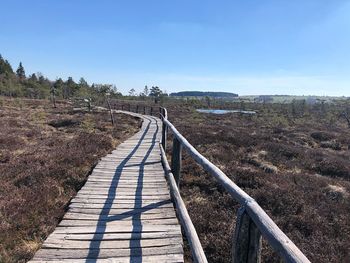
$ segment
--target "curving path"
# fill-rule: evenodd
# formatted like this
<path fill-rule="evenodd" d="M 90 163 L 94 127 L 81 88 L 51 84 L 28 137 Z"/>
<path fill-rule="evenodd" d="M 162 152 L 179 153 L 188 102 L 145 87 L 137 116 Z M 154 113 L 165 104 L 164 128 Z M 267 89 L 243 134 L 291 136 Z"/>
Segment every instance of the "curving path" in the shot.
<path fill-rule="evenodd" d="M 136 114 L 131 114 L 144 120 L 140 131 L 117 147 L 112 153 L 102 158 L 89 177 L 86 183 L 71 202 L 68 210 L 63 219 L 37 252 L 31 262 L 183 262 L 183 244 L 181 230 L 170 195 L 161 161 L 159 142 L 161 138 L 161 122 L 158 118 Z"/>

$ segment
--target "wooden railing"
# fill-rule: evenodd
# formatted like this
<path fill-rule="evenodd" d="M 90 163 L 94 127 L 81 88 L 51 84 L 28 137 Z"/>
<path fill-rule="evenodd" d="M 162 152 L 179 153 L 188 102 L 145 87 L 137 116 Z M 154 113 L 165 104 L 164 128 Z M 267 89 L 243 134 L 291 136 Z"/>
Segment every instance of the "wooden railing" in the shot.
<path fill-rule="evenodd" d="M 182 151 L 186 150 L 189 155 L 206 171 L 212 175 L 240 205 L 237 215 L 236 224 L 232 249 L 232 262 L 261 262 L 261 250 L 262 236 L 266 239 L 271 246 L 281 257 L 286 262 L 310 262 L 294 243 L 290 240 L 274 222 L 258 204 L 255 200 L 246 193 L 231 180 L 218 168 L 197 151 L 180 133 L 168 119 L 167 110 L 161 107 L 157 107 L 157 111 L 150 110 L 151 115 L 159 115 L 162 121 L 162 140 L 160 144 L 163 165 L 169 181 L 170 191 L 176 207 L 179 218 L 183 227 L 191 249 L 193 259 L 195 262 L 206 263 L 207 260 L 195 229 L 192 223 L 179 191 L 179 185 L 181 177 L 181 160 Z M 171 166 L 170 168 L 165 152 L 167 147 L 166 143 L 168 130 L 173 134 L 173 143 L 171 161 Z M 140 109 L 137 106 L 136 112 Z M 130 105 L 127 110 L 131 110 Z M 146 112 L 144 108 L 142 113 Z"/>

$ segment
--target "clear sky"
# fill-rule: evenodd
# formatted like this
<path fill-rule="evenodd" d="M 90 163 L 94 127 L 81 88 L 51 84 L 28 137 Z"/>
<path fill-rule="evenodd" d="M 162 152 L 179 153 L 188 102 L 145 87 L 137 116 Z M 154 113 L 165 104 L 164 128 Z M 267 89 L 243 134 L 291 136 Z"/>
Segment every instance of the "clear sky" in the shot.
<path fill-rule="evenodd" d="M 71 76 L 77 81 L 82 76 L 90 83 L 106 83 L 115 84 L 119 90 L 125 93 L 132 88 L 141 91 L 145 85 L 157 85 L 168 92 L 185 90 L 224 91 L 239 93 L 240 95 L 261 94 L 338 95 L 350 96 L 350 1 L 336 0 L 229 0 L 225 1 L 185 0 L 123 0 L 30 0 L 0 0 L 1 27 L 0 32 L 0 53 L 16 68 L 20 60 L 28 73 L 40 72 L 52 79 Z"/>

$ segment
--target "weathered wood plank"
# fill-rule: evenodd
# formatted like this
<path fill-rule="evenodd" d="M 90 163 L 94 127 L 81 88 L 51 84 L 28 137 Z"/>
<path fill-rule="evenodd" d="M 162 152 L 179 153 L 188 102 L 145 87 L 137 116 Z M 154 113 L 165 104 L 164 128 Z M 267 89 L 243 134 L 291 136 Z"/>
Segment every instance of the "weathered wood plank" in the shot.
<path fill-rule="evenodd" d="M 109 220 L 117 220 L 120 222 L 129 220 L 133 221 L 132 217 L 125 217 L 116 215 L 110 215 L 105 217 L 101 217 L 99 214 L 83 213 L 67 212 L 64 217 L 64 219 L 78 219 L 82 221 L 87 220 L 98 220 L 102 222 Z M 163 213 L 153 214 L 143 213 L 139 215 L 140 221 L 142 222 L 145 220 L 168 219 L 166 218 L 176 218 L 176 217 L 175 213 L 169 214 Z M 113 218 L 108 217 L 113 216 Z"/>
<path fill-rule="evenodd" d="M 132 233 L 106 233 L 102 236 L 103 235 L 97 235 L 94 233 L 83 233 L 85 234 L 77 233 L 54 233 L 49 236 L 47 240 L 55 239 L 72 240 L 97 240 L 101 241 L 124 240 L 135 240 L 133 239 L 139 240 L 146 239 L 165 238 L 182 237 L 181 232 L 177 231 L 169 231 L 165 232 L 143 232 L 136 236 Z"/>
<path fill-rule="evenodd" d="M 146 199 L 143 200 L 139 199 L 133 200 L 135 199 L 129 200 L 131 199 L 117 199 L 119 198 L 112 199 L 108 199 L 88 198 L 81 198 L 75 197 L 77 198 L 72 199 L 71 203 L 80 203 L 87 204 L 85 203 L 98 204 L 106 204 L 110 203 L 119 204 L 132 204 L 147 205 L 156 203 L 155 201 Z M 170 197 L 169 199 L 164 199 L 164 202 L 171 203 Z"/>
<path fill-rule="evenodd" d="M 145 248 L 140 249 L 45 249 L 41 249 L 36 253 L 35 258 L 38 259 L 43 259 L 47 258 L 56 259 L 66 259 L 89 258 L 97 258 L 125 257 L 157 255 L 172 254 L 178 254 L 183 253 L 183 249 L 181 245 L 169 245 L 169 246 Z"/>
<path fill-rule="evenodd" d="M 72 203 L 70 206 L 70 208 L 78 208 L 101 209 L 106 207 L 106 204 L 102 204 L 82 203 Z M 173 208 L 173 204 L 169 203 L 161 204 L 153 203 L 148 205 L 142 206 L 138 206 L 137 210 L 138 209 L 153 209 L 158 208 L 156 209 L 167 208 Z M 127 210 L 133 209 L 134 211 L 135 207 L 135 204 L 123 204 L 109 203 L 111 204 L 107 204 L 109 209 L 129 209 Z"/>
<path fill-rule="evenodd" d="M 122 221 L 120 220 L 112 220 L 108 221 L 108 219 L 104 220 L 100 220 L 100 218 L 98 218 L 94 220 L 83 220 L 76 218 L 74 219 L 63 219 L 59 224 L 59 226 L 96 226 L 103 223 L 104 224 L 111 225 L 132 226 L 135 222 L 131 219 Z M 161 217 L 160 219 L 148 220 L 141 220 L 141 225 L 176 225 L 179 223 L 177 219 L 178 218 L 165 218 Z"/>
<path fill-rule="evenodd" d="M 129 217 L 138 215 L 143 214 L 156 214 L 171 215 L 175 215 L 174 209 L 170 208 L 154 209 L 147 210 L 149 209 L 104 209 L 82 208 L 84 209 L 78 208 L 69 208 L 68 212 L 80 213 L 89 214 L 108 215 L 112 216 L 116 218 L 121 217 Z"/>
<path fill-rule="evenodd" d="M 165 195 L 145 195 L 123 196 L 109 197 L 108 195 L 90 194 L 92 193 L 88 194 L 78 193 L 76 197 L 79 198 L 92 198 L 96 199 L 113 200 L 167 200 L 171 197 L 170 196 L 169 194 Z"/>
<path fill-rule="evenodd" d="M 96 248 L 105 249 L 114 248 L 119 249 L 135 247 L 137 248 L 152 247 L 160 247 L 164 246 L 177 245 L 182 242 L 182 237 L 170 237 L 172 238 L 152 239 L 143 239 L 138 242 L 130 242 L 130 240 L 120 240 L 98 241 L 89 241 L 73 240 L 55 239 L 51 239 L 46 242 L 43 246 L 43 248 L 53 248 L 60 249 L 58 248 L 69 249 L 98 249 Z"/>
<path fill-rule="evenodd" d="M 34 260 L 30 262 L 37 263 L 59 263 L 63 262 L 76 263 L 112 263 L 110 262 L 117 263 L 130 263 L 130 257 L 116 257 L 118 258 L 109 259 L 111 258 L 105 259 L 71 259 L 49 260 Z M 133 257 L 133 261 L 136 262 L 150 263 L 159 262 L 166 263 L 173 262 L 171 263 L 178 262 L 180 263 L 183 262 L 183 254 L 170 254 L 168 255 L 151 255 L 147 256 L 143 255 L 142 257 Z"/>

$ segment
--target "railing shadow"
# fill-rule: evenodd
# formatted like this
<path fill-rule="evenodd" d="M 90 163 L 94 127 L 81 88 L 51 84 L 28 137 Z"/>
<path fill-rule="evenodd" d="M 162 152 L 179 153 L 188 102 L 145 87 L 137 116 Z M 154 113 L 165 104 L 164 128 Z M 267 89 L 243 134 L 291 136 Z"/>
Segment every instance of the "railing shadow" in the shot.
<path fill-rule="evenodd" d="M 97 223 L 96 230 L 89 247 L 89 251 L 85 263 L 96 263 L 100 253 L 100 248 L 106 229 L 108 222 L 125 219 L 131 216 L 132 226 L 132 230 L 129 248 L 130 248 L 130 262 L 137 263 L 142 262 L 142 251 L 141 244 L 142 230 L 141 215 L 145 212 L 156 208 L 171 202 L 170 200 L 156 202 L 142 207 L 142 196 L 144 172 L 144 167 L 147 163 L 147 159 L 156 145 L 157 134 L 159 129 L 157 121 L 156 124 L 156 128 L 152 137 L 151 143 L 145 155 L 139 165 L 140 168 L 138 174 L 135 194 L 134 209 L 120 214 L 110 216 L 109 214 L 113 204 L 113 200 L 117 197 L 117 189 L 123 169 L 126 167 L 134 166 L 132 165 L 127 166 L 127 163 L 140 147 L 146 135 L 149 131 L 151 124 L 151 119 L 145 118 L 149 121 L 142 135 L 131 152 L 127 156 L 116 168 L 116 170 L 109 187 L 108 194 Z"/>

